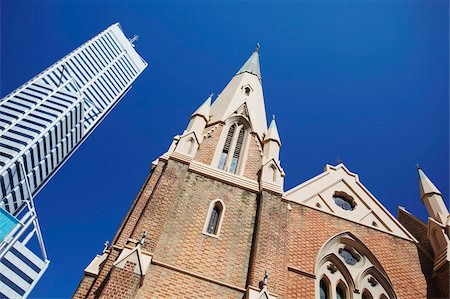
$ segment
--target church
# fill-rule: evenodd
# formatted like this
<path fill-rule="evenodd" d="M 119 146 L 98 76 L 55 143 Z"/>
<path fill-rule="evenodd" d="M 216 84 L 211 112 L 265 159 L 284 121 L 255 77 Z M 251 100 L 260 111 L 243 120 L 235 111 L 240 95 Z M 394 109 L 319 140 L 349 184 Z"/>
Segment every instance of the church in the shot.
<path fill-rule="evenodd" d="M 248 299 L 303 298 L 375 299 L 414 298 L 449 298 L 450 216 L 441 193 L 419 166 L 418 170 L 420 197 L 429 217 L 426 224 L 403 208 L 399 207 L 397 217 L 393 216 L 360 181 L 358 175 L 343 164 L 327 165 L 322 173 L 288 191 L 284 191 L 284 173 L 280 157 L 281 141 L 275 119 L 267 123 L 259 60 L 259 46 L 214 101 L 212 94 L 190 117 L 189 124 L 182 134 L 174 137 L 167 151 L 154 161 L 150 173 L 112 241 L 87 267 L 73 298 L 244 298 Z"/>

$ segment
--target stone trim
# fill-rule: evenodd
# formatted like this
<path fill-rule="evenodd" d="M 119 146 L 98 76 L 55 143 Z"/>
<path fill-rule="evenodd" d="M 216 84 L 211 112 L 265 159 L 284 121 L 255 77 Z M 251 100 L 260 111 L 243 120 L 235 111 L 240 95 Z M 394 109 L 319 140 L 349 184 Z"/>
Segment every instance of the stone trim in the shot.
<path fill-rule="evenodd" d="M 290 204 L 292 203 L 306 207 L 322 213 L 324 213 L 349 222 L 373 229 L 379 232 L 385 233 L 389 235 L 394 236 L 407 241 L 417 244 L 419 243 L 415 238 L 413 239 L 409 239 L 409 238 L 398 235 L 392 232 L 387 231 L 379 229 L 379 228 L 362 223 L 346 218 L 342 217 L 339 215 L 326 211 L 316 208 L 310 206 L 300 202 L 291 200 L 286 198 L 283 195 L 282 200 Z"/>
<path fill-rule="evenodd" d="M 293 272 L 300 275 L 307 277 L 307 278 L 315 280 L 316 278 L 316 276 L 314 274 L 297 269 L 293 267 L 288 267 L 288 271 Z"/>
<path fill-rule="evenodd" d="M 184 274 L 192 276 L 196 278 L 216 284 L 242 292 L 246 292 L 246 289 L 230 284 L 213 279 L 194 272 L 187 270 L 182 269 L 178 267 L 156 260 L 153 259 L 151 262 L 155 265 L 175 271 Z"/>
<path fill-rule="evenodd" d="M 204 175 L 208 177 L 213 178 L 225 183 L 245 189 L 251 191 L 255 192 L 259 192 L 259 185 L 257 181 L 253 180 L 221 170 L 199 162 L 195 161 L 191 161 L 189 165 L 189 171 L 198 173 Z"/>

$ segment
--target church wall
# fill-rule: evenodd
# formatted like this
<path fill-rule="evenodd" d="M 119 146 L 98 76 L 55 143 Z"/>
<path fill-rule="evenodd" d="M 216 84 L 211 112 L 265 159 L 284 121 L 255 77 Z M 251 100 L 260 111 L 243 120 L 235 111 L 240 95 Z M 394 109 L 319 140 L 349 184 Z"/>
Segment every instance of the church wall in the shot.
<path fill-rule="evenodd" d="M 221 123 L 205 128 L 203 134 L 206 134 L 198 150 L 196 155 L 195 160 L 207 165 L 211 165 L 215 152 L 217 144 L 218 144 L 222 131 L 224 125 Z"/>
<path fill-rule="evenodd" d="M 437 270 L 435 274 L 434 280 L 435 284 L 438 288 L 439 291 L 442 296 L 442 298 L 449 298 L 450 294 L 449 290 L 450 278 L 449 264 L 447 261 L 447 263 Z"/>
<path fill-rule="evenodd" d="M 176 271 L 152 264 L 149 269 L 149 274 L 145 278 L 143 286 L 139 290 L 136 299 L 145 298 L 206 298 L 226 298 L 241 299 L 243 296 L 243 291 L 239 291 L 228 287 L 219 285 L 215 283 Z"/>
<path fill-rule="evenodd" d="M 243 175 L 244 176 L 250 179 L 257 180 L 258 178 L 258 172 L 260 171 L 262 163 L 262 146 L 257 138 L 255 133 L 249 135 L 250 141 L 248 144 L 248 153 L 246 162 Z"/>
<path fill-rule="evenodd" d="M 185 176 L 177 194 L 172 203 L 162 234 L 154 251 L 154 259 L 175 266 L 240 287 L 245 288 L 256 210 L 256 194 L 188 171 Z M 214 199 L 221 199 L 225 206 L 222 223 L 218 239 L 202 233 L 207 216 L 210 204 Z"/>
<path fill-rule="evenodd" d="M 77 288 L 73 297 L 75 299 L 82 299 L 86 298 L 87 295 L 93 283 L 94 283 L 95 277 L 91 276 L 84 275 L 84 276 L 81 281 Z"/>
<path fill-rule="evenodd" d="M 380 262 L 391 281 L 398 298 L 427 298 L 427 283 L 420 267 L 420 261 L 417 246 L 412 242 L 330 215 L 320 212 L 308 207 L 292 203 L 293 210 L 289 212 L 288 224 L 289 240 L 288 250 L 289 262 L 288 266 L 294 269 L 293 273 L 288 276 L 298 275 L 306 277 L 313 276 L 317 255 L 327 240 L 339 233 L 349 231 L 364 243 Z M 289 285 L 298 283 L 297 278 L 288 282 Z"/>
<path fill-rule="evenodd" d="M 168 221 L 169 215 L 175 203 L 175 199 L 179 196 L 182 184 L 186 175 L 188 166 L 187 165 L 173 160 L 169 160 L 166 165 L 160 178 L 149 198 L 148 203 L 140 217 L 131 236 L 134 239 L 139 240 L 143 234 L 144 231 L 147 231 L 147 237 L 145 242 L 142 247 L 145 251 L 154 252 L 157 247 L 165 226 Z"/>
<path fill-rule="evenodd" d="M 265 270 L 269 271 L 268 288 L 270 292 L 279 295 L 285 295 L 288 280 L 287 275 L 287 252 L 286 248 L 287 242 L 287 224 L 286 220 L 288 216 L 287 204 L 281 201 L 281 196 L 267 191 L 263 191 L 260 200 L 257 228 L 257 236 L 255 242 L 255 246 L 251 274 L 250 284 L 257 288 L 263 278 Z"/>

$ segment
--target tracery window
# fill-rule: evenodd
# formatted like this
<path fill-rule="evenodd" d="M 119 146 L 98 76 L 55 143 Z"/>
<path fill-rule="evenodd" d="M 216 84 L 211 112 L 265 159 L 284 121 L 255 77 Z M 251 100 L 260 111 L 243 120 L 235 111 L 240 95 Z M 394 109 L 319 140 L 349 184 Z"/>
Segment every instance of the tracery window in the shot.
<path fill-rule="evenodd" d="M 244 150 L 244 145 L 246 133 L 246 129 L 245 125 L 239 122 L 236 122 L 231 125 L 228 130 L 224 144 L 221 152 L 218 164 L 218 168 L 227 171 L 231 173 L 237 173 L 239 169 L 239 164 L 242 159 L 242 154 Z"/>
<path fill-rule="evenodd" d="M 359 299 L 371 299 L 375 298 L 390 299 L 395 299 L 397 298 L 387 274 L 372 252 L 360 241 L 356 237 L 349 233 L 340 233 L 325 243 L 318 255 L 314 274 L 322 279 L 316 281 L 316 298 Z M 358 293 L 362 295 L 354 295 Z"/>
<path fill-rule="evenodd" d="M 350 250 L 344 248 L 344 249 L 339 250 L 339 255 L 343 258 L 346 263 L 353 266 L 354 265 L 358 262 L 358 258 L 352 254 Z"/>

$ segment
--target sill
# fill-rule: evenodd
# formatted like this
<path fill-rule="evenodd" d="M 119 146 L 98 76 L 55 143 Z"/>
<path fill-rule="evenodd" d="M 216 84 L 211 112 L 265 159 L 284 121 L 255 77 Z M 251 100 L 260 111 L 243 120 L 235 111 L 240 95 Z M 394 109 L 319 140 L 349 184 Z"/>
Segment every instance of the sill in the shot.
<path fill-rule="evenodd" d="M 202 234 L 215 239 L 219 239 L 219 235 L 217 234 L 218 235 L 208 233 L 208 232 L 203 231 Z"/>

